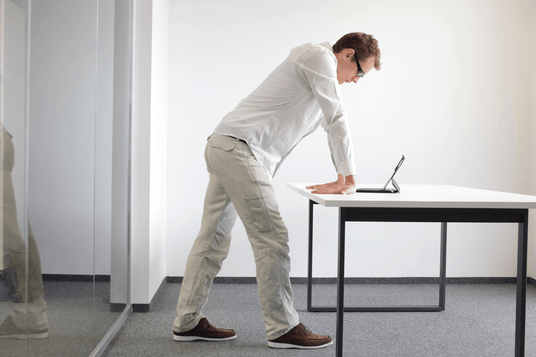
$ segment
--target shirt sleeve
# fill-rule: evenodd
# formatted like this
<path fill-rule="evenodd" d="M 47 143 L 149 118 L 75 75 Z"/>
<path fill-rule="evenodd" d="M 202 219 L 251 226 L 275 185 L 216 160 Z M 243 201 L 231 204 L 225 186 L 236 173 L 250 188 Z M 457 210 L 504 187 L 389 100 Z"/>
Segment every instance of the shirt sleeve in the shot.
<path fill-rule="evenodd" d="M 328 142 L 333 162 L 337 173 L 346 176 L 356 174 L 352 139 L 347 120 L 347 112 L 340 96 L 339 87 L 336 71 L 336 58 L 330 53 L 326 51 L 317 51 L 310 55 L 303 63 L 303 73 L 305 81 L 308 82 L 313 94 L 319 105 L 323 113 L 324 117 L 321 124 L 328 136 Z"/>

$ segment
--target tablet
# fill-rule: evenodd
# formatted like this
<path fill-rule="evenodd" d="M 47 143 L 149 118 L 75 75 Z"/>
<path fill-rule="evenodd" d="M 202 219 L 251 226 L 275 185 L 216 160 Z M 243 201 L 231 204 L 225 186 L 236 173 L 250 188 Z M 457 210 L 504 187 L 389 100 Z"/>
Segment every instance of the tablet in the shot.
<path fill-rule="evenodd" d="M 359 188 L 355 191 L 358 192 L 381 193 L 398 193 L 400 192 L 400 188 L 394 179 L 394 177 L 397 172 L 401 166 L 405 159 L 404 155 L 403 154 L 400 160 L 396 166 L 393 172 L 386 183 L 382 188 Z M 391 181 L 394 187 L 395 188 L 387 188 L 387 187 Z"/>

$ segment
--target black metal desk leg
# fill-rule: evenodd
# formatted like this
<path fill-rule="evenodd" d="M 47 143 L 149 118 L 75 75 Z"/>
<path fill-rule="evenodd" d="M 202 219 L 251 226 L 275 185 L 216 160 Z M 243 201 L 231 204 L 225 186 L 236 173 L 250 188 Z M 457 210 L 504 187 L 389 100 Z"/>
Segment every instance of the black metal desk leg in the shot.
<path fill-rule="evenodd" d="M 440 271 L 439 294 L 439 307 L 441 311 L 445 311 L 445 304 L 446 270 L 446 263 L 447 241 L 447 222 L 441 222 L 441 237 L 440 260 Z"/>
<path fill-rule="evenodd" d="M 525 350 L 525 333 L 526 311 L 527 272 L 527 254 L 528 232 L 528 209 L 524 215 L 523 223 L 519 223 L 518 230 L 518 246 L 517 269 L 517 281 L 516 304 L 516 317 L 515 340 L 515 357 L 523 357 Z"/>
<path fill-rule="evenodd" d="M 342 357 L 343 353 L 343 324 L 344 302 L 344 278 L 345 256 L 345 233 L 346 213 L 346 209 L 341 207 L 339 210 L 339 240 L 338 263 L 337 295 L 337 306 L 336 329 L 336 357 Z"/>
<path fill-rule="evenodd" d="M 312 312 L 312 278 L 313 256 L 313 209 L 315 202 L 309 199 L 309 229 L 308 236 L 309 234 L 308 261 L 308 265 L 307 288 L 307 311 Z"/>

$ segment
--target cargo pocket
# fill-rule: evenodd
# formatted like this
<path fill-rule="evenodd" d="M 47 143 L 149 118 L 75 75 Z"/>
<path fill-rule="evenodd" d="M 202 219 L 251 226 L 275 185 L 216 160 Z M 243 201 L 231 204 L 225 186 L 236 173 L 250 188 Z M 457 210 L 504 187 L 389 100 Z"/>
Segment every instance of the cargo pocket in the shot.
<path fill-rule="evenodd" d="M 218 138 L 213 138 L 211 144 L 212 147 L 221 149 L 225 151 L 230 151 L 236 146 L 236 142 L 234 141 L 231 142 L 223 140 L 219 140 Z"/>
<path fill-rule="evenodd" d="M 269 217 L 267 209 L 265 205 L 263 197 L 255 197 L 253 198 L 246 198 L 245 200 L 249 211 L 250 211 L 253 218 L 256 229 L 260 232 L 268 232 L 273 231 L 271 221 Z"/>

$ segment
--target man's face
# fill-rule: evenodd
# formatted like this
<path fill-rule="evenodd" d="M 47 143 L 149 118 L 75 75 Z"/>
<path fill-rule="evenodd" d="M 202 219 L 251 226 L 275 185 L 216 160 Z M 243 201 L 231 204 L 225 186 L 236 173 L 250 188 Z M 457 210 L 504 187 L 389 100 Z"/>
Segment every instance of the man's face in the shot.
<path fill-rule="evenodd" d="M 344 49 L 339 53 L 335 54 L 337 61 L 337 78 L 339 84 L 348 83 L 357 83 L 360 77 L 357 76 L 358 68 L 357 64 L 355 61 L 354 49 Z M 366 75 L 374 66 L 375 58 L 370 56 L 367 60 L 360 62 L 360 65 Z"/>

